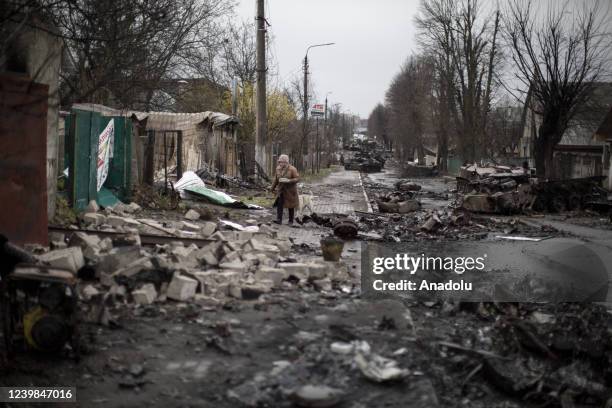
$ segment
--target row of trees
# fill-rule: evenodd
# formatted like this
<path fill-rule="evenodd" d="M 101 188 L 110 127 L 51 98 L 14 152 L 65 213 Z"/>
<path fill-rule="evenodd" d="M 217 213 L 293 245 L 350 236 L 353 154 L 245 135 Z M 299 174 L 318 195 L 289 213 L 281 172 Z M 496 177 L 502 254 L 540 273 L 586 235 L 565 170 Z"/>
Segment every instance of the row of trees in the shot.
<path fill-rule="evenodd" d="M 472 162 L 482 159 L 492 159 L 515 150 L 521 133 L 521 106 L 526 103 L 541 117 L 534 145 L 536 166 L 540 176 L 551 177 L 553 149 L 569 125 L 578 108 L 589 99 L 594 82 L 602 77 L 609 34 L 604 25 L 606 13 L 598 2 L 535 2 L 531 0 L 509 0 L 496 9 L 491 3 L 482 3 L 477 0 L 423 0 L 416 21 L 421 52 L 409 57 L 389 86 L 384 104 L 375 107 L 369 118 L 370 131 L 395 146 L 399 158 L 411 160 L 415 156 L 422 161 L 424 146 L 437 145 L 439 167 L 444 170 L 450 150 L 465 161 Z"/>
<path fill-rule="evenodd" d="M 11 65 L 22 46 L 16 39 L 34 26 L 61 39 L 62 46 L 59 94 L 57 98 L 65 109 L 77 102 L 93 102 L 123 109 L 151 111 L 156 110 L 190 112 L 214 110 L 237 114 L 241 121 L 239 135 L 242 146 L 254 143 L 256 60 L 254 22 L 243 22 L 234 17 L 234 3 L 223 0 L 0 0 L 0 66 L 14 70 Z M 279 82 L 274 55 L 268 54 L 267 59 L 269 82 L 267 99 L 269 140 L 285 152 L 300 151 L 293 146 L 302 136 L 298 121 L 302 111 L 303 90 L 297 78 L 284 83 Z M 331 108 L 327 136 L 343 131 L 333 122 L 342 113 Z"/>

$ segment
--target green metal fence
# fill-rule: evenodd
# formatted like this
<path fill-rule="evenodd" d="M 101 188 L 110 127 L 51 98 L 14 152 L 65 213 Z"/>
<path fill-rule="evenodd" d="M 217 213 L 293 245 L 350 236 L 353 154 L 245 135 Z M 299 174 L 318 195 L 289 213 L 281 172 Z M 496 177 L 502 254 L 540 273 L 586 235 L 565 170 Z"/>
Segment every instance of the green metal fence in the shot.
<path fill-rule="evenodd" d="M 128 118 L 120 116 L 104 116 L 97 112 L 78 110 L 73 110 L 66 120 L 67 135 L 65 157 L 69 170 L 68 185 L 69 195 L 73 208 L 81 210 L 86 207 L 90 200 L 96 200 L 102 205 L 107 205 L 113 201 L 113 196 L 125 201 L 129 199 L 131 188 L 130 184 L 131 154 L 131 122 Z M 109 172 L 106 180 L 99 193 L 97 189 L 97 159 L 99 135 L 105 128 L 112 118 L 114 122 L 114 141 L 113 156 L 110 160 Z"/>

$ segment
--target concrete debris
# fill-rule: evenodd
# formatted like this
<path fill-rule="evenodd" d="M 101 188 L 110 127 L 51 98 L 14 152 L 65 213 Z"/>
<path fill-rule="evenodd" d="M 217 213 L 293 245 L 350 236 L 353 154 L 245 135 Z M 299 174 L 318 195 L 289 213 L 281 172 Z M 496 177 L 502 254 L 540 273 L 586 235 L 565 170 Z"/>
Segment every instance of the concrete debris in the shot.
<path fill-rule="evenodd" d="M 50 232 L 49 235 L 49 239 L 50 247 L 53 249 L 64 249 L 68 246 L 66 242 L 65 234 L 57 232 Z"/>
<path fill-rule="evenodd" d="M 134 303 L 144 305 L 152 304 L 156 300 L 157 296 L 157 292 L 155 287 L 153 283 L 149 283 L 144 285 L 139 289 L 135 290 L 131 293 Z"/>
<path fill-rule="evenodd" d="M 207 221 L 201 224 L 201 233 L 203 237 L 208 237 L 214 234 L 217 229 L 217 225 L 216 223 Z"/>
<path fill-rule="evenodd" d="M 113 227 L 122 227 L 126 225 L 127 224 L 126 219 L 120 216 L 114 215 L 109 215 L 106 219 L 106 223 Z"/>
<path fill-rule="evenodd" d="M 84 299 L 84 300 L 88 301 L 89 300 L 95 296 L 99 295 L 101 293 L 92 285 L 86 285 L 82 290 L 82 295 Z"/>
<path fill-rule="evenodd" d="M 170 283 L 166 294 L 169 299 L 180 301 L 186 301 L 191 300 L 195 296 L 198 285 L 198 281 L 194 279 L 184 276 L 176 272 Z"/>
<path fill-rule="evenodd" d="M 106 217 L 104 214 L 92 212 L 87 212 L 83 214 L 82 213 L 81 219 L 82 218 L 84 224 L 88 226 L 100 226 L 107 223 Z"/>
<path fill-rule="evenodd" d="M 287 273 L 288 277 L 292 277 L 298 280 L 298 281 L 307 282 L 309 278 L 310 274 L 310 269 L 308 264 L 304 263 L 292 263 L 284 262 L 278 264 L 278 267 L 282 269 Z"/>
<path fill-rule="evenodd" d="M 119 269 L 112 273 L 113 277 L 121 276 L 130 277 L 140 272 L 145 269 L 150 269 L 154 267 L 149 256 L 144 256 L 140 258 Z"/>
<path fill-rule="evenodd" d="M 125 212 L 130 214 L 141 211 L 142 209 L 140 205 L 139 205 L 135 202 L 131 202 L 130 204 L 122 206 L 122 210 Z"/>
<path fill-rule="evenodd" d="M 84 250 L 88 248 L 95 249 L 100 249 L 100 245 L 101 241 L 97 235 L 89 234 L 82 232 L 76 232 L 72 234 L 69 242 L 69 246 L 78 246 Z"/>
<path fill-rule="evenodd" d="M 358 352 L 354 358 L 355 363 L 364 375 L 368 379 L 378 383 L 401 380 L 410 374 L 410 370 L 399 368 L 398 363 L 394 360 L 386 358 L 374 353 L 365 354 Z"/>
<path fill-rule="evenodd" d="M 196 232 L 200 231 L 201 227 L 197 224 L 192 223 L 184 221 L 181 224 L 182 229 L 186 231 L 195 232 Z"/>
<path fill-rule="evenodd" d="M 429 232 L 433 231 L 441 226 L 442 222 L 441 223 L 440 219 L 437 214 L 434 214 L 426 220 L 420 227 L 421 229 Z"/>
<path fill-rule="evenodd" d="M 280 287 L 282 282 L 289 276 L 286 270 L 281 268 L 273 268 L 264 266 L 259 268 L 254 275 L 256 280 L 267 280 L 272 281 L 275 287 Z"/>
<path fill-rule="evenodd" d="M 200 213 L 192 209 L 189 209 L 185 214 L 184 216 L 187 220 L 194 221 L 198 220 L 200 217 Z"/>
<path fill-rule="evenodd" d="M 301 407 L 320 408 L 334 407 L 341 402 L 344 392 L 340 389 L 335 388 L 323 385 L 312 385 L 305 385 L 296 390 L 292 395 L 292 397 L 296 404 Z"/>
<path fill-rule="evenodd" d="M 271 280 L 262 280 L 261 281 L 249 283 L 245 283 L 241 285 L 241 295 L 243 299 L 248 300 L 253 300 L 257 299 L 262 295 L 270 292 L 274 284 Z"/>
<path fill-rule="evenodd" d="M 78 247 L 72 247 L 56 250 L 40 255 L 39 258 L 42 262 L 46 263 L 54 267 L 66 269 L 76 274 L 79 269 L 85 265 L 82 249 Z"/>

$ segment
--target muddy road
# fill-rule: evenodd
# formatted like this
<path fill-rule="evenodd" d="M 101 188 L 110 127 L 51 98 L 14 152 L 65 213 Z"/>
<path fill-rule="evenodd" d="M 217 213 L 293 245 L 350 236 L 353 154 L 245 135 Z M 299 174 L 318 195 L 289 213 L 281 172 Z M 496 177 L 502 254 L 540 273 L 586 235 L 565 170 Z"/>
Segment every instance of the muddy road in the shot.
<path fill-rule="evenodd" d="M 403 299 L 364 300 L 361 295 L 361 240 L 346 242 L 342 258 L 347 268 L 343 279 L 324 284 L 291 280 L 254 300 L 230 299 L 186 302 L 158 301 L 150 305 L 137 305 L 122 297 L 107 300 L 111 321 L 109 325 L 82 324 L 83 355 L 78 363 L 62 356 L 52 356 L 20 350 L 1 366 L 0 381 L 1 386 L 76 386 L 78 406 L 123 407 L 150 406 L 189 407 L 289 407 L 293 406 L 384 407 L 522 407 L 557 406 L 566 393 L 584 407 L 605 406 L 612 380 L 612 328 L 609 309 L 592 304 L 556 304 L 432 301 L 414 301 Z M 538 217 L 531 225 L 506 217 L 476 217 L 443 233 L 422 233 L 417 226 L 433 211 L 445 212 L 452 203 L 452 184 L 443 178 L 413 179 L 424 187 L 418 195 L 423 207 L 416 215 L 373 215 L 370 201 L 402 176 L 391 164 L 381 173 L 362 174 L 338 168 L 323 180 L 301 186 L 301 193 L 311 195 L 315 212 L 341 214 L 358 219 L 361 227 L 378 233 L 378 243 L 404 236 L 415 251 L 452 252 L 454 244 L 460 251 L 488 252 L 500 269 L 530 270 L 532 264 L 521 254 L 540 242 L 513 242 L 496 238 L 500 235 L 546 236 L 550 239 L 573 239 L 601 249 L 610 243 L 608 232 L 559 222 Z M 273 226 L 279 237 L 293 243 L 289 257 L 307 263 L 321 258 L 319 239 L 330 234 L 330 229 L 309 221 L 297 227 Z M 231 219 L 239 222 L 255 217 L 260 224 L 272 221 L 272 210 L 257 211 L 231 210 Z"/>

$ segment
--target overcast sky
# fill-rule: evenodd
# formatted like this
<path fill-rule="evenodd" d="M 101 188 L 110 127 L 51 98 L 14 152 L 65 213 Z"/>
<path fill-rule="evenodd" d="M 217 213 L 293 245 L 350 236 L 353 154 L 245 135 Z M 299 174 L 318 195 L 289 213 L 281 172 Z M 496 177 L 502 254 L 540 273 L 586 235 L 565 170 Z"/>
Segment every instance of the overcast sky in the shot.
<path fill-rule="evenodd" d="M 308 55 L 312 80 L 315 86 L 314 91 L 322 103 L 327 92 L 332 92 L 328 98 L 330 103 L 342 103 L 344 108 L 367 118 L 375 104 L 384 100 L 384 94 L 393 76 L 399 71 L 399 67 L 411 52 L 416 50 L 413 19 L 419 4 L 417 0 L 266 0 L 267 17 L 274 40 L 271 49 L 277 59 L 280 79 L 284 82 L 301 73 L 302 62 L 307 47 L 313 44 L 335 42 L 334 46 L 311 49 Z M 239 16 L 245 20 L 254 21 L 256 0 L 240 0 L 237 9 Z"/>

